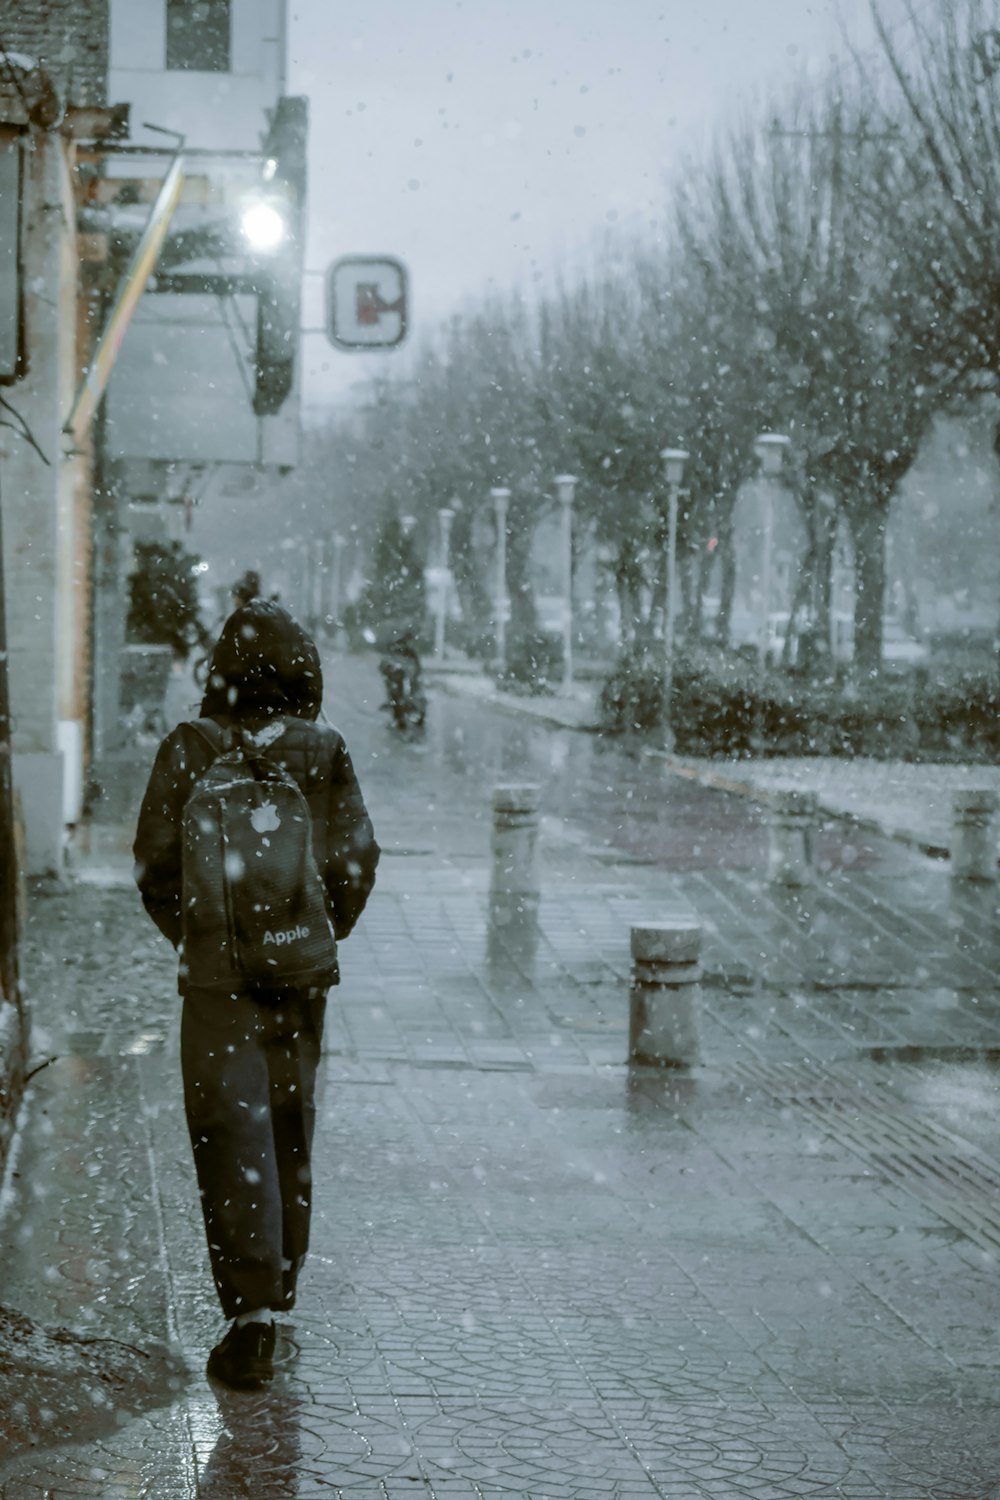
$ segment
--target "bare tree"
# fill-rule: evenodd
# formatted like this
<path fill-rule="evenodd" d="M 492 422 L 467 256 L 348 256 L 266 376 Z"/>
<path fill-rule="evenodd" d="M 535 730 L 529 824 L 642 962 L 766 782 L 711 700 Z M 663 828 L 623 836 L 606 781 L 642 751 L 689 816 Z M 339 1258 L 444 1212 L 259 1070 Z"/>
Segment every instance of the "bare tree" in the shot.
<path fill-rule="evenodd" d="M 947 377 L 946 392 L 952 403 L 962 407 L 986 392 L 1000 393 L 1000 4 L 995 0 L 942 0 L 928 12 L 905 0 L 906 25 L 893 30 L 887 22 L 880 0 L 870 0 L 890 88 L 881 90 L 905 126 L 899 132 L 892 193 L 901 210 L 894 216 L 895 254 L 916 294 L 934 311 L 928 322 L 927 355 Z M 994 449 L 1000 457 L 1000 423 L 995 430 Z"/>
<path fill-rule="evenodd" d="M 742 405 L 768 427 L 787 430 L 794 438 L 796 491 L 811 538 L 811 561 L 819 576 L 829 569 L 830 509 L 820 501 L 832 495 L 854 535 L 856 559 L 856 660 L 861 671 L 877 670 L 881 657 L 885 531 L 891 497 L 913 460 L 934 408 L 936 392 L 924 345 L 923 309 L 870 214 L 869 182 L 885 173 L 889 142 L 858 107 L 833 91 L 795 104 L 783 119 L 743 126 L 720 146 L 708 170 L 682 199 L 677 218 L 687 254 L 702 279 L 702 297 L 720 317 L 715 355 L 720 365 L 735 365 L 747 382 Z M 829 590 L 821 585 L 812 602 L 822 608 Z"/>
<path fill-rule="evenodd" d="M 644 638 L 652 633 L 656 587 L 662 553 L 661 518 L 655 502 L 659 490 L 658 453 L 664 441 L 656 371 L 645 356 L 641 291 L 633 275 L 609 267 L 598 279 L 560 290 L 540 310 L 540 367 L 536 397 L 542 419 L 541 438 L 560 468 L 569 468 L 581 478 L 577 511 L 582 526 L 589 527 L 595 540 L 610 551 L 625 641 Z"/>
<path fill-rule="evenodd" d="M 691 454 L 685 470 L 685 494 L 679 517 L 678 552 L 684 589 L 683 636 L 692 640 L 700 630 L 701 602 L 715 548 L 722 564 L 722 593 L 715 627 L 724 641 L 728 634 L 735 578 L 732 515 L 740 485 L 754 470 L 752 439 L 762 420 L 753 394 L 758 367 L 751 348 L 752 325 L 749 305 L 741 317 L 739 308 L 719 297 L 711 263 L 701 254 L 689 199 L 680 196 L 674 233 L 657 256 L 645 250 L 636 271 L 642 291 L 644 353 L 657 377 L 657 399 L 664 443 L 682 445 Z"/>
<path fill-rule="evenodd" d="M 911 287 L 934 308 L 928 323 L 929 347 L 952 376 L 954 390 L 982 389 L 977 374 L 1000 380 L 1000 9 L 997 0 L 941 0 L 931 9 L 904 0 L 905 27 L 891 28 L 879 0 L 870 0 L 890 88 L 858 62 L 870 94 L 882 98 L 883 119 L 896 136 L 889 164 L 892 170 L 878 188 L 891 194 L 894 253 L 902 259 Z"/>
<path fill-rule="evenodd" d="M 891 498 L 962 361 L 942 334 L 941 277 L 919 233 L 929 182 L 885 104 L 864 107 L 833 88 L 792 104 L 781 119 L 758 120 L 730 133 L 707 162 L 688 171 L 662 244 L 637 246 L 588 282 L 560 289 L 531 312 L 517 301 L 483 303 L 427 347 L 407 387 L 388 388 L 367 418 L 354 481 L 361 507 L 409 509 L 430 543 L 439 506 L 454 503 L 453 560 L 466 614 L 489 616 L 484 541 L 489 487 L 499 483 L 511 488 L 509 559 L 516 626 L 534 623 L 527 557 L 535 521 L 552 502 L 551 479 L 568 468 L 580 477 L 576 515 L 612 553 L 626 639 L 650 636 L 662 594 L 667 512 L 658 451 L 680 441 L 691 453 L 678 537 L 687 631 L 695 632 L 711 537 L 724 551 L 722 620 L 732 586 L 732 511 L 740 485 L 754 470 L 753 437 L 760 429 L 787 430 L 794 438 L 793 480 L 811 541 L 795 602 L 829 619 L 832 546 L 837 515 L 844 515 L 854 535 L 857 573 L 856 656 L 862 670 L 877 670 L 881 655 L 885 529 Z M 906 254 L 898 243 L 900 222 L 908 225 Z"/>
<path fill-rule="evenodd" d="M 528 561 L 532 537 L 546 478 L 538 428 L 536 329 L 519 301 L 492 299 L 454 321 L 437 338 L 426 341 L 407 377 L 382 384 L 352 433 L 341 433 L 353 509 L 367 520 L 367 549 L 370 554 L 375 533 L 391 515 L 412 514 L 425 557 L 435 557 L 439 539 L 438 511 L 445 505 L 455 510 L 450 559 L 470 645 L 486 649 L 493 607 L 491 572 L 497 542 L 489 496 L 490 487 L 502 484 L 513 491 L 508 517 L 507 570 L 515 631 L 533 631 L 535 616 Z"/>

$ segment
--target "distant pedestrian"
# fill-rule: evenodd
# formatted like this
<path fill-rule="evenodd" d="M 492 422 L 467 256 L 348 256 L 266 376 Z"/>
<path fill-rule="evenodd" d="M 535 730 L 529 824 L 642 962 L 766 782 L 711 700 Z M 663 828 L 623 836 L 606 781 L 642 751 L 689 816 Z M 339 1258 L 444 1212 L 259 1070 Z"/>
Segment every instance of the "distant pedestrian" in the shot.
<path fill-rule="evenodd" d="M 249 603 L 256 598 L 262 597 L 262 582 L 260 573 L 250 568 L 232 585 L 231 596 L 234 607 L 238 608 Z"/>
<path fill-rule="evenodd" d="M 373 886 L 379 850 L 344 740 L 330 724 L 319 721 L 323 680 L 316 645 L 285 610 L 256 597 L 230 614 L 214 649 L 199 721 L 178 724 L 159 748 L 141 809 L 134 848 L 138 884 L 149 916 L 180 952 L 181 1054 L 185 1104 L 216 1287 L 231 1328 L 209 1356 L 208 1374 L 238 1389 L 257 1389 L 273 1377 L 274 1313 L 292 1309 L 309 1235 L 314 1097 L 328 984 L 337 982 L 336 945 L 352 931 Z"/>
<path fill-rule="evenodd" d="M 404 734 L 423 729 L 426 716 L 427 702 L 422 683 L 420 658 L 416 648 L 416 633 L 412 628 L 406 627 L 391 633 L 379 662 L 379 669 L 385 682 L 386 702 L 381 706 L 390 712 L 394 726 Z"/>

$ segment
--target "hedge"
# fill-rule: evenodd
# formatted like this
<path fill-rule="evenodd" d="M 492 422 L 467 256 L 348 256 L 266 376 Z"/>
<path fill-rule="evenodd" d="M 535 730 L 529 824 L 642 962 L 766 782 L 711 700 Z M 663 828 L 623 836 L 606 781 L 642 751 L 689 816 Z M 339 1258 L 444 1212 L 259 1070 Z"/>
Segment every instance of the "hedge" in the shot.
<path fill-rule="evenodd" d="M 861 755 L 887 759 L 996 761 L 1000 756 L 1000 676 L 992 670 L 916 669 L 902 675 L 882 674 L 859 685 L 841 673 L 818 683 L 774 668 L 763 672 L 752 662 L 734 655 L 708 651 L 678 660 L 673 673 L 670 720 L 676 752 L 689 755 L 737 758 L 754 756 Z M 603 685 L 599 701 L 602 729 L 612 733 L 652 731 L 662 721 L 663 667 L 655 652 L 638 652 L 621 659 Z"/>

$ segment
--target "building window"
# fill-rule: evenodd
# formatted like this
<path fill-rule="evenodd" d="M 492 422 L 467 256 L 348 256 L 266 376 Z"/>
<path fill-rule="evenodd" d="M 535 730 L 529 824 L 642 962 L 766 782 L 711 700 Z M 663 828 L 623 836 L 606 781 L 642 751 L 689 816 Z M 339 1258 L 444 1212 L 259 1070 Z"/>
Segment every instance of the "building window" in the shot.
<path fill-rule="evenodd" d="M 189 70 L 215 72 L 226 72 L 230 69 L 231 0 L 167 0 L 166 7 L 166 70 Z"/>

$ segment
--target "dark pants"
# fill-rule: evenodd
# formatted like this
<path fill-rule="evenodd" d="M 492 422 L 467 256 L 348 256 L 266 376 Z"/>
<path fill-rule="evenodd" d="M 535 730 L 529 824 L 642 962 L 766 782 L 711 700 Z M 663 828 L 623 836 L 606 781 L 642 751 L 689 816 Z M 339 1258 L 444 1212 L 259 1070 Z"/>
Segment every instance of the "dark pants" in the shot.
<path fill-rule="evenodd" d="M 326 998 L 299 991 L 229 993 L 191 988 L 184 996 L 181 1042 L 185 1103 L 214 1276 L 224 1314 L 230 1318 L 250 1309 L 288 1306 L 282 1271 L 283 1258 L 297 1269 L 308 1247 L 311 1200 L 311 1152 L 315 1114 L 315 1086 Z"/>

